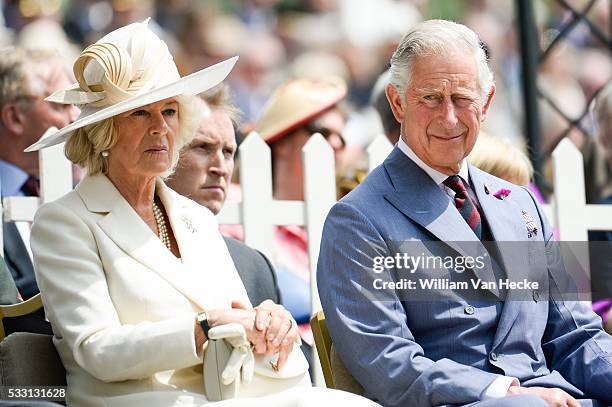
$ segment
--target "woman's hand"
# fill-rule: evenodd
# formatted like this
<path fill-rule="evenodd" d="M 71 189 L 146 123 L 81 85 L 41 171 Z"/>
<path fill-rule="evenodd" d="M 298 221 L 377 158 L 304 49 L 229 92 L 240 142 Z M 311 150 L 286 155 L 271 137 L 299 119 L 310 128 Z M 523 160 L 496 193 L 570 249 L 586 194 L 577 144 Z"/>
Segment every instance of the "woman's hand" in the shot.
<path fill-rule="evenodd" d="M 208 321 L 211 328 L 220 325 L 232 323 L 237 323 L 243 326 L 247 335 L 247 339 L 253 344 L 253 349 L 255 353 L 264 353 L 267 347 L 265 333 L 256 329 L 255 324 L 255 318 L 256 314 L 255 310 L 246 308 L 235 308 L 233 303 L 233 309 L 213 309 L 207 310 Z"/>
<path fill-rule="evenodd" d="M 270 300 L 266 300 L 253 309 L 238 301 L 233 301 L 231 309 L 215 309 L 207 310 L 208 322 L 211 327 L 232 323 L 237 323 L 243 326 L 247 335 L 247 339 L 252 343 L 254 354 L 272 354 L 279 353 L 276 368 L 280 370 L 286 362 L 295 342 L 300 342 L 298 328 L 290 313 L 283 306 L 276 304 Z"/>
<path fill-rule="evenodd" d="M 255 308 L 256 314 L 256 329 L 266 333 L 266 342 L 267 346 L 266 353 L 270 354 L 279 353 L 279 356 L 276 368 L 280 370 L 284 365 L 293 348 L 294 343 L 300 341 L 298 328 L 296 323 L 289 312 L 281 305 L 276 304 L 270 300 L 266 300 Z"/>

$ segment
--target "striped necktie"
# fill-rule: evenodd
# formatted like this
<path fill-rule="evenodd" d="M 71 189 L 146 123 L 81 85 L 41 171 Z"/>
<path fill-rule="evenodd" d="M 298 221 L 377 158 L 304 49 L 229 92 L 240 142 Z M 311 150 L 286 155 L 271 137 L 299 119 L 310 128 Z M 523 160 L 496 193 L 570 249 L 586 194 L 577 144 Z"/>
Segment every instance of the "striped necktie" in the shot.
<path fill-rule="evenodd" d="M 482 224 L 481 217 L 476 204 L 471 198 L 463 181 L 460 176 L 455 175 L 447 178 L 443 183 L 446 186 L 455 192 L 454 202 L 456 207 L 461 215 L 480 240 L 482 240 Z"/>

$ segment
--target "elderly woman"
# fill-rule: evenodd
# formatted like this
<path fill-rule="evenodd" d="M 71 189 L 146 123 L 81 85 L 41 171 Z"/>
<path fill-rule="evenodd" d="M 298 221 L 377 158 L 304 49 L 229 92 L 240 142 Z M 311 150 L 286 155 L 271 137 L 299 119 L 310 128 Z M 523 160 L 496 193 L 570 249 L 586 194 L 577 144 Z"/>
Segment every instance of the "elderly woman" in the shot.
<path fill-rule="evenodd" d="M 47 133 L 30 151 L 66 141 L 65 153 L 71 161 L 87 169 L 88 174 L 74 190 L 58 200 L 39 208 L 32 230 L 32 245 L 36 274 L 48 317 L 53 327 L 54 341 L 67 372 L 67 404 L 81 406 L 138 406 L 205 405 L 201 349 L 216 326 L 242 327 L 256 354 L 279 354 L 274 368 L 281 371 L 286 360 L 292 358 L 298 329 L 286 310 L 269 302 L 253 309 L 220 234 L 214 216 L 203 207 L 167 188 L 162 180 L 175 166 L 180 148 L 190 141 L 200 120 L 191 96 L 217 84 L 228 74 L 236 59 L 224 62 L 181 79 L 166 46 L 143 22 L 119 28 L 83 51 L 73 66 L 78 83 L 74 88 L 51 95 L 48 100 L 81 105 L 82 113 L 76 122 L 58 131 Z M 293 405 L 299 400 L 350 400 L 351 404 L 369 401 L 342 393 L 304 387 L 257 399 L 224 401 L 220 405 Z"/>

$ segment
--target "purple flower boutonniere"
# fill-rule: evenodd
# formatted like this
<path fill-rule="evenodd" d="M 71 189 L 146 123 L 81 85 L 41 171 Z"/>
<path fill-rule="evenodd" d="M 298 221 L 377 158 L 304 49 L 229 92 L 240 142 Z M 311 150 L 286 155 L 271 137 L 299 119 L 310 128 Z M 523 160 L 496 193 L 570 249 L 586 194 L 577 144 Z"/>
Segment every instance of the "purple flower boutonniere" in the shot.
<path fill-rule="evenodd" d="M 503 200 L 509 196 L 511 192 L 511 190 L 503 188 L 493 194 L 493 196 L 497 198 L 498 199 Z"/>

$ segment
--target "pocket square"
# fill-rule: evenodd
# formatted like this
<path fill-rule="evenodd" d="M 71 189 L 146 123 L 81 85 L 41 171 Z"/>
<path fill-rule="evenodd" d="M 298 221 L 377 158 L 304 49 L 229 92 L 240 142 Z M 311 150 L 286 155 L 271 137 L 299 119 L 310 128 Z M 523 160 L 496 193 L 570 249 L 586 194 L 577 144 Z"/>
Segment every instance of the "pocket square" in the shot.
<path fill-rule="evenodd" d="M 511 191 L 511 190 L 504 188 L 502 188 L 493 194 L 496 198 L 502 200 L 506 198 L 510 195 Z"/>

